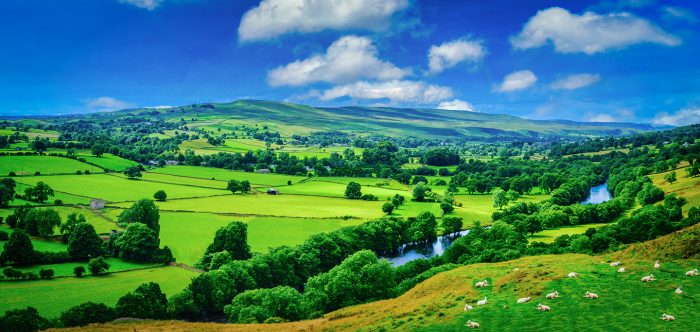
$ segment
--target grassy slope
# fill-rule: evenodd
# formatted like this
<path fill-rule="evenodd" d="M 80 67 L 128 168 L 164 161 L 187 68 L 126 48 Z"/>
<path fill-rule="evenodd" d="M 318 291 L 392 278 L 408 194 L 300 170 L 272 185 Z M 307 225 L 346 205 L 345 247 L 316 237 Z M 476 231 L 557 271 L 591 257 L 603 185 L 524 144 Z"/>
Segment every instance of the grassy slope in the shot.
<path fill-rule="evenodd" d="M 19 175 L 33 175 L 37 170 L 42 174 L 71 174 L 77 171 L 83 172 L 87 170 L 93 173 L 103 172 L 100 168 L 74 160 L 66 158 L 49 156 L 2 156 L 0 159 L 0 175 L 5 176 L 12 171 Z"/>
<path fill-rule="evenodd" d="M 686 214 L 689 208 L 695 206 L 700 206 L 700 181 L 700 177 L 687 177 L 686 168 L 688 167 L 683 167 L 675 170 L 677 177 L 677 181 L 672 184 L 668 183 L 663 179 L 665 175 L 672 171 L 650 175 L 650 177 L 655 185 L 663 189 L 666 195 L 674 193 L 685 198 L 689 202 L 683 208 L 683 213 Z"/>

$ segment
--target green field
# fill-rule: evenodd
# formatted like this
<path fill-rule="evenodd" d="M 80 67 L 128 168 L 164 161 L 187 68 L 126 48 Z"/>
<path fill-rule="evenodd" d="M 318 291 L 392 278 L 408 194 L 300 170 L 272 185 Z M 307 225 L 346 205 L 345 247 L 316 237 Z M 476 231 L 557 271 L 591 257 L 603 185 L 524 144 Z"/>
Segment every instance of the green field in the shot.
<path fill-rule="evenodd" d="M 21 133 L 26 134 L 29 139 L 33 139 L 38 137 L 42 138 L 57 139 L 59 135 L 58 131 L 49 130 L 45 130 L 33 128 L 29 128 L 29 130 L 25 132 L 26 131 L 21 131 Z M 14 129 L 7 128 L 3 129 L 0 129 L 0 135 L 4 135 L 6 136 L 14 134 L 16 132 Z"/>
<path fill-rule="evenodd" d="M 197 273 L 176 267 L 161 267 L 116 273 L 112 273 L 96 277 L 90 276 L 82 278 L 62 278 L 50 280 L 20 281 L 8 281 L 0 282 L 0 292 L 2 296 L 0 303 L 0 312 L 30 306 L 37 308 L 40 314 L 47 317 L 56 317 L 69 308 L 87 301 L 91 301 L 114 306 L 120 297 L 144 283 L 153 281 L 159 284 L 163 292 L 170 296 L 182 290 Z"/>
<path fill-rule="evenodd" d="M 105 154 L 99 157 L 94 156 L 90 154 L 82 154 L 78 156 L 85 159 L 88 162 L 95 164 L 105 169 L 117 171 L 122 171 L 129 167 L 138 165 L 137 162 L 125 159 L 109 154 Z"/>
<path fill-rule="evenodd" d="M 333 197 L 344 197 L 344 193 L 346 188 L 346 184 L 324 181 L 324 178 L 320 178 L 312 181 L 308 181 L 290 186 L 281 188 L 285 194 L 311 195 Z M 368 185 L 361 187 L 362 194 L 371 194 L 377 196 L 381 201 L 398 194 L 408 198 L 412 194 L 405 189 L 401 190 L 381 187 L 367 186 Z"/>
<path fill-rule="evenodd" d="M 37 171 L 43 174 L 73 174 L 79 171 L 84 172 L 87 170 L 93 173 L 100 173 L 103 169 L 75 160 L 66 158 L 51 156 L 0 156 L 0 174 L 6 176 L 10 172 L 14 172 L 18 175 L 33 175 Z"/>
<path fill-rule="evenodd" d="M 35 251 L 56 252 L 63 252 L 67 251 L 67 246 L 61 242 L 49 240 L 43 240 L 34 238 L 32 240 L 32 244 Z M 8 227 L 0 227 L 0 230 L 10 233 L 12 233 L 12 229 Z M 4 245 L 7 241 L 0 241 L 0 252 L 4 251 Z"/>
<path fill-rule="evenodd" d="M 700 177 L 688 177 L 686 171 L 687 166 L 675 170 L 677 177 L 677 181 L 671 184 L 666 182 L 663 177 L 672 171 L 657 174 L 649 175 L 655 185 L 663 189 L 666 195 L 674 193 L 685 198 L 689 202 L 683 208 L 683 214 L 687 213 L 688 209 L 691 207 L 700 205 L 700 190 L 697 189 L 700 184 Z"/>
<path fill-rule="evenodd" d="M 153 169 L 151 172 L 167 174 L 188 177 L 219 180 L 227 181 L 232 179 L 237 180 L 249 180 L 253 185 L 264 186 L 280 186 L 287 185 L 288 180 L 295 183 L 307 178 L 306 177 L 278 174 L 264 174 L 248 172 L 234 171 L 216 168 L 211 168 L 191 166 L 168 166 L 166 167 Z"/>
<path fill-rule="evenodd" d="M 73 269 L 78 266 L 83 266 L 87 269 L 87 262 L 71 262 L 69 263 L 49 264 L 37 266 L 26 267 L 17 269 L 23 272 L 33 272 L 38 274 L 41 269 L 53 269 L 56 277 L 74 277 Z M 157 266 L 160 264 L 131 262 L 116 258 L 110 258 L 112 257 L 104 259 L 110 266 L 108 272 L 115 272 L 131 270 Z"/>
<path fill-rule="evenodd" d="M 536 241 L 540 242 L 549 243 L 553 242 L 556 238 L 563 235 L 567 235 L 580 234 L 584 233 L 590 228 L 597 228 L 606 225 L 605 223 L 597 223 L 593 224 L 587 224 L 572 226 L 567 226 L 544 230 L 529 237 L 530 242 Z"/>

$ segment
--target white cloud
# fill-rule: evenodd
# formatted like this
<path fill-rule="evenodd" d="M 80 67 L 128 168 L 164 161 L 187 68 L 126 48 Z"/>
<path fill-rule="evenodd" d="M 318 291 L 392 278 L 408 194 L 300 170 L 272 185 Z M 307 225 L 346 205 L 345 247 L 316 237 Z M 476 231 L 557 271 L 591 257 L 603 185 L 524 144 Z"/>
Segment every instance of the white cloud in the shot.
<path fill-rule="evenodd" d="M 584 117 L 586 122 L 617 122 L 618 120 L 614 117 L 609 114 L 605 113 L 587 113 Z"/>
<path fill-rule="evenodd" d="M 681 20 L 686 21 L 689 23 L 694 23 L 698 22 L 698 19 L 692 11 L 690 10 L 679 7 L 666 6 L 662 8 L 663 18 L 666 20 Z"/>
<path fill-rule="evenodd" d="M 510 38 L 511 45 L 517 49 L 526 49 L 544 46 L 548 41 L 552 42 L 556 51 L 560 53 L 585 53 L 590 55 L 612 49 L 620 49 L 632 45 L 642 43 L 652 43 L 675 47 L 681 43 L 680 39 L 667 33 L 651 23 L 641 18 L 625 13 L 598 14 L 594 12 L 586 12 L 581 15 L 572 14 L 564 8 L 554 7 L 540 11 L 527 22 L 519 34 Z"/>
<path fill-rule="evenodd" d="M 500 92 L 509 92 L 526 89 L 530 87 L 536 83 L 537 78 L 533 72 L 529 70 L 522 70 L 513 72 L 505 76 L 503 82 L 499 85 L 494 88 L 495 91 Z"/>
<path fill-rule="evenodd" d="M 481 41 L 470 41 L 466 39 L 458 39 L 452 41 L 446 42 L 438 46 L 434 45 L 430 48 L 428 55 L 430 73 L 439 73 L 446 69 L 453 67 L 462 62 L 467 61 L 475 63 L 481 61 L 485 55 L 486 51 Z"/>
<path fill-rule="evenodd" d="M 409 0 L 262 0 L 259 5 L 244 13 L 238 28 L 239 40 L 243 42 L 269 39 L 285 34 L 295 32 L 304 33 L 315 32 L 327 29 L 359 29 L 378 30 L 388 25 L 391 15 L 406 8 L 409 4 Z"/>
<path fill-rule="evenodd" d="M 132 5 L 142 9 L 153 10 L 162 4 L 164 0 L 120 0 L 121 3 L 124 3 Z"/>
<path fill-rule="evenodd" d="M 660 113 L 651 121 L 656 124 L 679 126 L 689 125 L 693 124 L 700 123 L 700 107 L 693 107 L 680 110 L 672 114 L 665 112 Z"/>
<path fill-rule="evenodd" d="M 600 75 L 596 74 L 581 73 L 567 76 L 563 78 L 556 80 L 549 86 L 553 89 L 558 90 L 562 89 L 567 90 L 573 90 L 585 87 L 595 83 L 600 80 Z"/>
<path fill-rule="evenodd" d="M 96 111 L 112 111 L 126 109 L 136 107 L 133 104 L 110 97 L 101 97 L 90 99 L 85 100 L 84 103 L 86 107 Z"/>
<path fill-rule="evenodd" d="M 471 103 L 458 99 L 453 99 L 455 100 L 441 102 L 437 107 L 438 109 L 451 110 L 459 110 L 473 112 L 477 112 L 477 111 Z"/>
<path fill-rule="evenodd" d="M 324 91 L 320 98 L 325 101 L 332 100 L 343 97 L 374 100 L 381 99 L 387 99 L 393 102 L 407 102 L 425 104 L 434 104 L 452 98 L 453 94 L 451 88 L 447 87 L 428 84 L 422 81 L 395 80 L 384 82 L 371 82 L 361 81 L 350 84 L 338 86 L 332 88 Z"/>
<path fill-rule="evenodd" d="M 299 60 L 276 68 L 269 72 L 267 77 L 268 83 L 272 86 L 301 86 L 316 82 L 324 82 L 340 84 L 363 79 L 379 80 L 383 81 L 403 78 L 412 72 L 408 69 L 402 69 L 397 67 L 389 62 L 383 61 L 377 57 L 377 49 L 369 38 L 350 35 L 342 37 L 331 44 L 325 54 L 313 56 L 303 60 Z"/>

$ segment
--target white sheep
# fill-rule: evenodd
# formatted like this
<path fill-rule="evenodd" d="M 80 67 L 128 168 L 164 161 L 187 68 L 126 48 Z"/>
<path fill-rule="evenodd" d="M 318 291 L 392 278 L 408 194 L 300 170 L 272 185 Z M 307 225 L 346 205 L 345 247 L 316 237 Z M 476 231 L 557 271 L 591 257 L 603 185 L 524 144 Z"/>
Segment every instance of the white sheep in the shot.
<path fill-rule="evenodd" d="M 610 267 L 616 267 L 620 265 L 622 263 L 619 261 L 614 261 L 616 262 L 611 262 L 610 265 Z"/>
<path fill-rule="evenodd" d="M 546 297 L 546 299 L 557 299 L 559 296 L 558 291 L 555 291 L 555 292 L 547 294 Z"/>
<path fill-rule="evenodd" d="M 480 326 L 480 324 L 476 322 L 474 322 L 470 320 L 469 319 L 466 326 L 469 328 L 479 328 Z"/>
<path fill-rule="evenodd" d="M 526 297 L 522 298 L 519 298 L 517 301 L 518 305 L 519 304 L 525 303 L 530 301 L 531 297 Z"/>
<path fill-rule="evenodd" d="M 578 276 L 578 273 L 574 272 L 570 272 L 568 275 L 569 278 L 574 278 Z"/>
<path fill-rule="evenodd" d="M 679 295 L 682 295 L 683 293 L 682 286 L 679 286 L 677 289 L 676 287 L 675 294 Z"/>
<path fill-rule="evenodd" d="M 517 268 L 517 267 L 512 270 L 514 271 L 519 271 L 520 269 L 521 268 Z"/>
<path fill-rule="evenodd" d="M 486 296 L 483 300 L 479 300 L 477 303 L 477 306 L 482 306 L 487 304 L 487 300 Z"/>
<path fill-rule="evenodd" d="M 669 315 L 665 313 L 663 313 L 661 319 L 661 320 L 668 321 L 675 321 L 675 317 L 671 315 Z"/>
<path fill-rule="evenodd" d="M 484 281 L 477 282 L 475 285 L 476 288 L 481 288 L 489 286 L 488 285 L 488 281 L 486 280 L 482 280 Z"/>
<path fill-rule="evenodd" d="M 617 271 L 618 273 L 622 273 L 626 272 L 626 269 L 624 267 L 620 267 Z"/>
<path fill-rule="evenodd" d="M 641 280 L 643 282 L 651 282 L 656 280 L 653 275 L 654 274 L 650 274 L 650 275 L 642 277 Z"/>
<path fill-rule="evenodd" d="M 656 269 L 659 269 L 661 266 L 658 260 L 656 261 L 655 262 L 655 263 L 653 267 Z"/>
<path fill-rule="evenodd" d="M 585 298 L 592 299 L 597 299 L 599 298 L 598 294 L 589 292 L 588 290 L 584 296 Z"/>
<path fill-rule="evenodd" d="M 688 271 L 684 274 L 687 276 L 697 276 L 698 274 L 698 270 L 696 267 L 695 269 Z"/>
<path fill-rule="evenodd" d="M 469 311 L 474 309 L 472 305 L 468 304 L 466 304 L 464 308 L 464 311 Z"/>
<path fill-rule="evenodd" d="M 537 308 L 540 311 L 551 311 L 551 307 L 546 305 L 544 305 L 540 303 L 538 303 Z"/>

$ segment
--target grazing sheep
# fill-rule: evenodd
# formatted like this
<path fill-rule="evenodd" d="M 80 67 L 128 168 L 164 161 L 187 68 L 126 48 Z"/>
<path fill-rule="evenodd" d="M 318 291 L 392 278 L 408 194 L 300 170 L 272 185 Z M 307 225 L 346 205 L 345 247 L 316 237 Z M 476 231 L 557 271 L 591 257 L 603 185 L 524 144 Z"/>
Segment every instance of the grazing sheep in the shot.
<path fill-rule="evenodd" d="M 668 321 L 675 321 L 675 317 L 671 315 L 669 315 L 665 313 L 663 313 L 661 319 L 661 320 Z"/>
<path fill-rule="evenodd" d="M 585 298 L 592 299 L 597 299 L 599 298 L 598 294 L 589 292 L 588 290 L 584 296 Z"/>
<path fill-rule="evenodd" d="M 570 272 L 568 275 L 569 278 L 574 278 L 578 276 L 578 273 L 574 272 Z"/>
<path fill-rule="evenodd" d="M 622 263 L 619 261 L 614 261 L 616 262 L 611 262 L 610 265 L 610 267 L 616 267 L 620 265 Z"/>
<path fill-rule="evenodd" d="M 641 280 L 643 282 L 651 282 L 656 280 L 653 275 L 654 274 L 650 274 L 650 275 L 642 277 Z"/>
<path fill-rule="evenodd" d="M 517 301 L 518 305 L 519 304 L 525 303 L 530 301 L 531 297 L 526 297 L 522 298 L 519 298 Z"/>
<path fill-rule="evenodd" d="M 546 297 L 546 299 L 557 299 L 559 296 L 558 291 L 555 291 L 555 292 L 547 294 Z"/>
<path fill-rule="evenodd" d="M 679 295 L 682 295 L 683 293 L 682 286 L 679 286 L 677 289 L 676 287 L 675 294 Z"/>
<path fill-rule="evenodd" d="M 655 263 L 653 267 L 656 269 L 659 269 L 661 266 L 658 260 L 656 261 L 655 262 Z"/>
<path fill-rule="evenodd" d="M 464 311 L 469 311 L 474 309 L 473 306 L 469 305 L 471 304 L 466 304 L 464 308 Z"/>
<path fill-rule="evenodd" d="M 620 267 L 617 271 L 618 273 L 622 273 L 626 272 L 626 269 L 624 267 Z"/>
<path fill-rule="evenodd" d="M 537 308 L 540 311 L 551 311 L 551 307 L 546 305 L 544 305 L 540 303 L 538 303 Z"/>
<path fill-rule="evenodd" d="M 517 267 L 512 270 L 514 271 L 519 271 L 520 269 L 521 268 L 517 268 Z"/>
<path fill-rule="evenodd" d="M 475 285 L 476 288 L 480 288 L 487 287 L 488 285 L 488 284 L 487 280 L 482 280 L 484 281 L 477 282 Z"/>
<path fill-rule="evenodd" d="M 469 319 L 466 326 L 469 328 L 479 328 L 480 326 L 480 324 L 476 322 L 474 322 L 470 320 Z"/>
<path fill-rule="evenodd" d="M 477 307 L 478 306 L 486 305 L 487 303 L 487 299 L 486 296 L 483 300 L 479 300 L 477 303 Z"/>
<path fill-rule="evenodd" d="M 684 274 L 687 276 L 697 276 L 698 274 L 698 270 L 696 267 L 695 269 L 688 271 Z"/>

